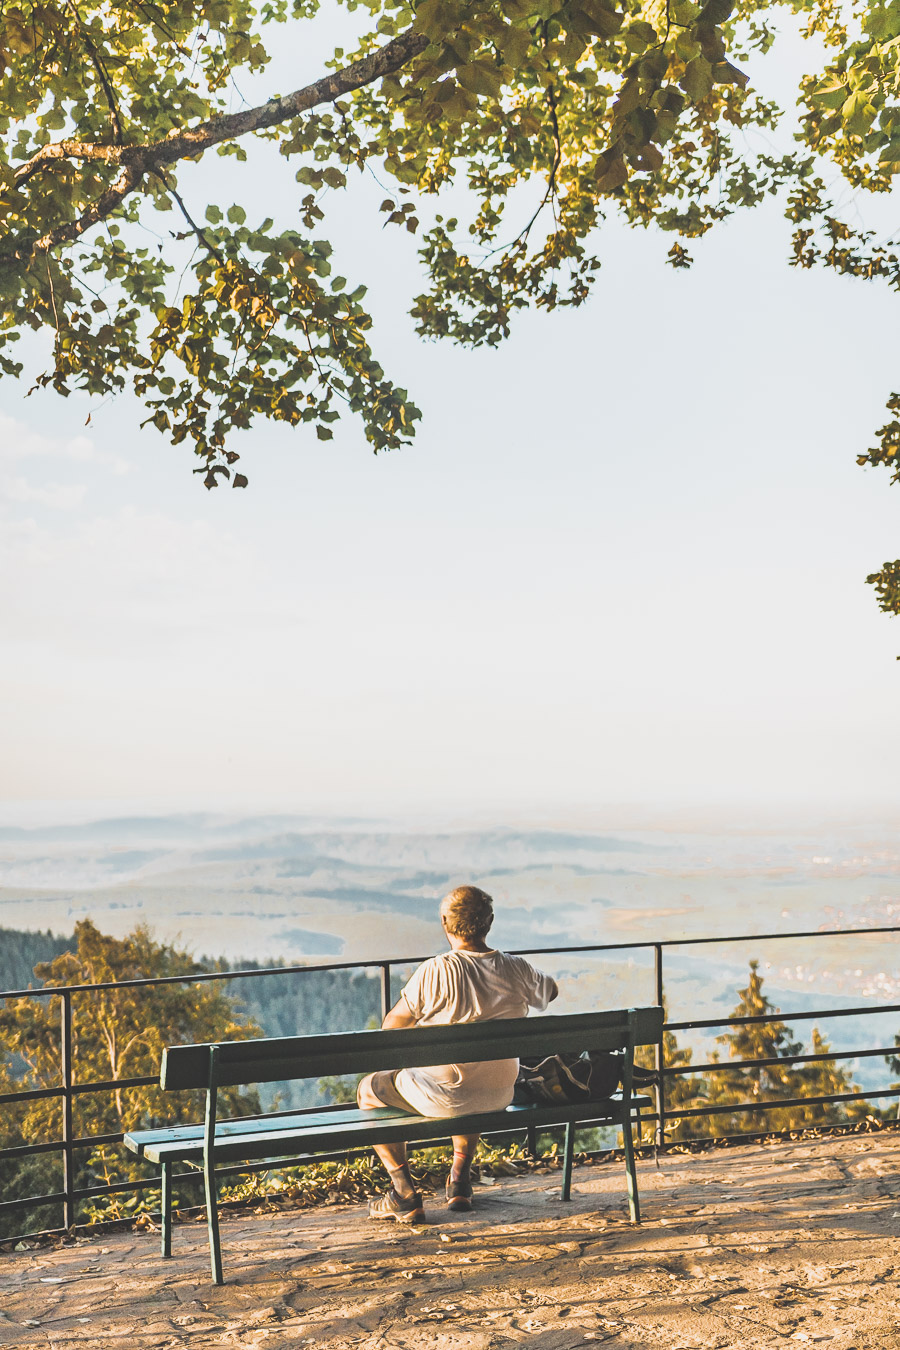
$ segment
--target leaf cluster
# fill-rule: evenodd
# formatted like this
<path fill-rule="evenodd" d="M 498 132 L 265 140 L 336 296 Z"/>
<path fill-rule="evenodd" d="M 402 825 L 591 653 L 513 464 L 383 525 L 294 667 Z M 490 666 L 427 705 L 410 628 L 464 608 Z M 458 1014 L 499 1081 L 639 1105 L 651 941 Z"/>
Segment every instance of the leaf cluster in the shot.
<path fill-rule="evenodd" d="M 584 304 L 598 272 L 597 228 L 609 213 L 676 234 L 668 262 L 684 269 L 691 259 L 683 242 L 786 185 L 801 191 L 810 174 L 810 149 L 869 180 L 885 181 L 895 136 L 888 86 L 895 63 L 895 5 L 873 9 L 852 41 L 837 0 L 517 0 L 373 0 L 348 6 L 362 17 L 355 51 L 338 50 L 311 86 L 233 112 L 241 75 L 264 71 L 275 43 L 303 38 L 303 24 L 320 22 L 317 0 L 50 0 L 17 0 L 0 17 L 0 374 L 20 375 L 14 344 L 25 328 L 48 332 L 53 359 L 36 381 L 65 395 L 78 388 L 99 399 L 129 388 L 145 403 L 148 423 L 196 453 L 205 485 L 246 485 L 232 442 L 262 417 L 312 429 L 327 441 L 342 410 L 355 414 L 374 450 L 397 448 L 411 439 L 420 411 L 386 375 L 370 346 L 365 286 L 331 276 L 332 248 L 324 234 L 329 193 L 346 190 L 355 170 L 395 179 L 386 220 L 416 235 L 427 284 L 411 309 L 421 336 L 492 346 L 508 335 L 515 312 Z M 825 73 L 804 85 L 806 152 L 779 157 L 750 148 L 776 125 L 780 110 L 750 88 L 751 65 L 769 50 L 776 15 L 787 8 L 808 13 L 809 27 L 836 52 Z M 273 141 L 284 159 L 298 161 L 278 225 L 239 202 L 188 202 L 187 169 L 203 155 L 218 152 L 241 160 L 253 138 Z M 423 211 L 430 197 L 464 188 L 465 215 Z"/>

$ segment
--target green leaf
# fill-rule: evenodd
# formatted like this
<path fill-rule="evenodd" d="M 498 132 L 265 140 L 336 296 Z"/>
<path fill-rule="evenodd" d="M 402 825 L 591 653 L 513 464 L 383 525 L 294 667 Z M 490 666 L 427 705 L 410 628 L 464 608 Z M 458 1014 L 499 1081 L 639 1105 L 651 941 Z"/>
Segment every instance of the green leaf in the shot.
<path fill-rule="evenodd" d="M 844 82 L 834 76 L 817 84 L 808 95 L 810 101 L 830 109 L 836 109 L 841 108 L 847 97 L 847 89 Z"/>
<path fill-rule="evenodd" d="M 687 65 L 679 83 L 694 104 L 701 102 L 711 91 L 713 87 L 712 69 L 708 61 L 702 56 L 698 56 Z"/>
<path fill-rule="evenodd" d="M 477 95 L 496 97 L 502 88 L 502 81 L 497 68 L 484 61 L 475 61 L 457 69 L 457 78 L 462 86 Z"/>
<path fill-rule="evenodd" d="M 852 134 L 865 135 L 877 115 L 877 110 L 870 102 L 867 92 L 861 90 L 851 94 L 845 101 L 841 108 L 841 117 L 847 130 Z"/>

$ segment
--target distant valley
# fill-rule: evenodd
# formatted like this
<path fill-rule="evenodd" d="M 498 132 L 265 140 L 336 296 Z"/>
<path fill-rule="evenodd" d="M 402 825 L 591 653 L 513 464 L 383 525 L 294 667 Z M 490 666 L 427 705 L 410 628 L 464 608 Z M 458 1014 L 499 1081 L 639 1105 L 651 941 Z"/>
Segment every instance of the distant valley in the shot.
<path fill-rule="evenodd" d="M 0 927 L 70 934 L 77 919 L 89 916 L 103 930 L 119 937 L 142 921 L 159 937 L 212 957 L 291 964 L 421 957 L 441 948 L 436 901 L 455 884 L 474 881 L 494 894 L 497 910 L 494 940 L 510 949 L 632 943 L 723 935 L 890 925 L 900 918 L 900 847 L 887 827 L 705 828 L 666 827 L 598 830 L 512 827 L 470 828 L 441 832 L 376 822 L 273 816 L 171 815 L 0 829 Z M 665 955 L 670 1016 L 715 1016 L 732 1008 L 750 958 L 760 958 L 769 994 L 785 1008 L 800 1009 L 864 1001 L 899 1002 L 896 940 L 863 935 L 854 938 L 787 940 L 673 948 Z M 653 1001 L 652 950 L 646 948 L 602 955 L 558 954 L 534 959 L 564 980 L 565 1008 Z M 827 1029 L 834 1040 L 859 1044 L 873 1033 L 872 1018 L 864 1029 L 836 1022 Z"/>

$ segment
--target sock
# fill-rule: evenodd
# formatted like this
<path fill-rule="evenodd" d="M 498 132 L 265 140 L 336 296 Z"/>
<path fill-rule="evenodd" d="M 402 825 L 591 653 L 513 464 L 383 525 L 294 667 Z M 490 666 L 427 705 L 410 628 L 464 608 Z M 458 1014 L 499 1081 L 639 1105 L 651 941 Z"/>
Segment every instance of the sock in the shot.
<path fill-rule="evenodd" d="M 409 1170 L 408 1164 L 403 1164 L 400 1168 L 388 1170 L 394 1192 L 402 1197 L 407 1198 L 415 1194 L 415 1186 Z"/>
<path fill-rule="evenodd" d="M 472 1159 L 471 1155 L 454 1150 L 452 1166 L 450 1177 L 452 1182 L 468 1181 Z"/>

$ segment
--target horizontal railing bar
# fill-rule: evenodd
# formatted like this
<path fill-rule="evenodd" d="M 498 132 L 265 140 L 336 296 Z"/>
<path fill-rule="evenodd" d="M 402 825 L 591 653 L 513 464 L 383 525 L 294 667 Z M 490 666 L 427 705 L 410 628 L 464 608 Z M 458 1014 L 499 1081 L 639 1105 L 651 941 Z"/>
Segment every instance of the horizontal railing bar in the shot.
<path fill-rule="evenodd" d="M 26 1155 L 30 1153 L 41 1153 L 64 1149 L 64 1143 L 61 1139 L 37 1144 L 29 1144 L 0 1149 L 0 1159 Z M 122 1142 L 124 1138 L 124 1132 L 74 1138 L 68 1142 L 72 1148 L 89 1148 L 103 1144 L 113 1144 Z"/>
<path fill-rule="evenodd" d="M 53 1097 L 60 1097 L 65 1095 L 65 1089 L 62 1085 L 58 1087 L 35 1089 L 0 1095 L 0 1104 L 6 1103 L 11 1104 L 17 1102 L 43 1099 Z"/>
<path fill-rule="evenodd" d="M 21 1242 L 34 1241 L 48 1237 L 61 1236 L 66 1234 L 70 1231 L 62 1227 L 38 1230 L 21 1234 L 4 1236 L 0 1241 L 4 1245 L 15 1244 Z M 76 1225 L 76 1227 L 87 1227 L 90 1225 Z"/>
<path fill-rule="evenodd" d="M 31 1153 L 44 1153 L 61 1150 L 63 1146 L 60 1140 L 34 1144 L 29 1144 L 9 1147 L 0 1149 L 0 1160 L 25 1156 Z"/>
<path fill-rule="evenodd" d="M 39 1205 L 63 1202 L 66 1197 L 64 1191 L 36 1197 L 28 1197 L 15 1200 L 0 1202 L 0 1214 L 24 1208 L 35 1207 Z"/>
<path fill-rule="evenodd" d="M 662 1072 L 666 1078 L 696 1073 L 730 1069 L 755 1068 L 801 1062 L 817 1062 L 835 1058 L 871 1057 L 899 1052 L 897 1047 L 885 1047 L 875 1050 L 848 1051 L 806 1056 L 777 1057 L 759 1060 L 731 1061 L 678 1068 L 665 1068 Z M 30 1144 L 0 1149 L 0 1160 L 61 1150 L 64 1144 L 59 1140 L 35 1144 Z M 243 1121 L 334 1111 L 344 1109 L 340 1103 L 284 1110 L 255 1116 L 238 1117 Z M 124 1132 L 78 1137 L 71 1140 L 71 1147 L 82 1149 L 123 1142 Z M 814 1103 L 836 1100 L 850 1100 L 860 1097 L 879 1095 L 862 1089 L 861 1093 L 791 1099 L 799 1102 Z M 776 1098 L 750 1104 L 754 1109 L 791 1104 L 789 1100 Z M 343 1151 L 332 1155 L 315 1155 L 320 1161 L 333 1160 L 356 1155 Z M 644 1111 L 641 1119 L 652 1120 L 656 1118 L 656 1113 Z M 220 1167 L 216 1172 L 239 1171 L 244 1170 L 239 1166 L 229 1169 Z M 80 1195 L 106 1193 L 93 1187 Z M 523 1127 L 518 1127 L 502 1134 L 519 1132 Z M 261 1164 L 261 1171 L 272 1164 Z M 123 1183 L 125 1190 L 132 1183 Z M 117 1184 L 114 1189 L 124 1188 Z M 593 1128 L 587 1124 L 582 1128 Z"/>
<path fill-rule="evenodd" d="M 104 990 L 205 982 L 218 980 L 253 979 L 271 975 L 373 969 L 418 964 L 430 957 L 424 955 L 344 962 L 298 965 L 250 970 L 233 970 L 218 972 L 199 972 L 187 975 L 149 978 L 9 991 L 0 991 L 0 998 L 54 997 L 65 993 L 95 992 Z M 557 955 L 689 946 L 860 935 L 873 934 L 900 933 L 899 925 L 854 929 L 822 929 L 799 931 L 683 938 L 663 940 L 516 949 L 509 949 L 512 955 Z"/>
<path fill-rule="evenodd" d="M 66 992 L 77 993 L 141 987 L 259 978 L 276 974 L 287 974 L 321 972 L 352 969 L 376 969 L 385 962 L 374 960 L 361 961 L 310 965 L 298 965 L 282 967 L 267 967 L 256 970 L 239 970 L 223 972 L 200 972 L 178 976 L 150 977 L 120 981 L 112 981 L 66 986 L 47 986 L 36 989 L 12 991 L 0 991 L 0 998 L 54 997 Z M 392 958 L 389 964 L 413 964 L 427 958 Z"/>
<path fill-rule="evenodd" d="M 745 1102 L 676 1110 L 666 1110 L 666 1118 L 670 1119 L 717 1115 L 740 1111 L 775 1110 L 848 1101 L 866 1102 L 871 1098 L 896 1097 L 900 1096 L 900 1087 L 888 1089 L 868 1090 L 855 1093 L 834 1094 L 793 1098 L 777 1098 L 751 1102 Z"/>
<path fill-rule="evenodd" d="M 251 1172 L 274 1172 L 296 1167 L 304 1167 L 330 1161 L 341 1162 L 350 1158 L 365 1157 L 372 1153 L 371 1146 L 300 1157 L 294 1162 L 289 1157 L 285 1160 L 239 1163 L 219 1166 L 215 1168 L 217 1178 Z M 156 1188 L 160 1187 L 160 1177 L 155 1177 L 115 1183 L 110 1183 L 74 1190 L 74 1199 L 83 1199 L 101 1195 Z M 180 1182 L 203 1185 L 202 1169 L 198 1166 L 195 1171 L 173 1175 L 172 1180 L 173 1186 Z M 415 1141 L 410 1146 L 413 1151 L 446 1144 L 446 1137 L 432 1140 Z M 520 1125 L 506 1130 L 492 1131 L 484 1137 L 504 1137 L 523 1133 L 525 1127 Z"/>
<path fill-rule="evenodd" d="M 865 934 L 900 933 L 900 925 L 890 925 L 867 928 L 851 929 L 820 929 L 800 931 L 681 938 L 605 944 L 593 944 L 577 946 L 510 949 L 512 954 L 520 955 L 585 952 L 592 951 L 636 949 L 659 947 L 665 948 L 726 943 L 755 942 L 839 936 L 852 936 Z M 407 959 L 399 960 L 392 957 L 391 964 L 407 964 Z M 425 958 L 409 958 L 409 960 L 421 960 Z"/>
<path fill-rule="evenodd" d="M 782 1012 L 745 1016 L 730 1015 L 720 1018 L 667 1023 L 664 1029 L 672 1031 L 768 1023 L 780 1021 L 813 1020 L 822 1018 L 881 1014 L 900 1012 L 900 1004 L 872 1005 L 836 1009 L 832 1008 L 807 1012 Z"/>
<path fill-rule="evenodd" d="M 135 1192 L 160 1187 L 161 1181 L 159 1174 L 154 1177 L 136 1178 L 122 1182 L 105 1184 L 73 1191 L 75 1198 L 87 1198 L 93 1196 L 131 1191 Z M 195 1171 L 176 1174 L 172 1177 L 173 1184 L 188 1183 L 203 1185 L 202 1169 Z M 217 1176 L 221 1175 L 224 1169 L 216 1167 Z"/>
<path fill-rule="evenodd" d="M 233 1118 L 245 1123 L 257 1120 L 268 1121 L 275 1118 L 308 1114 L 318 1114 L 339 1111 L 347 1108 L 342 1104 L 329 1103 L 319 1106 L 311 1106 L 243 1116 Z M 92 1136 L 82 1136 L 72 1140 L 72 1146 L 83 1148 L 101 1144 L 122 1142 L 125 1136 L 124 1131 L 111 1134 Z"/>
<path fill-rule="evenodd" d="M 122 1080 L 107 1080 L 73 1083 L 71 1090 L 73 1095 L 101 1091 L 123 1090 L 135 1087 L 151 1085 L 159 1086 L 159 1073 L 151 1075 L 144 1075 Z"/>
<path fill-rule="evenodd" d="M 727 1069 L 749 1069 L 784 1064 L 820 1062 L 832 1060 L 884 1056 L 900 1056 L 900 1047 L 896 1046 L 864 1050 L 830 1051 L 818 1054 L 779 1056 L 760 1059 L 719 1061 L 695 1065 L 665 1068 L 661 1071 L 666 1077 L 686 1075 L 703 1072 L 720 1072 Z"/>
<path fill-rule="evenodd" d="M 82 1149 L 90 1148 L 101 1145 L 121 1143 L 124 1139 L 124 1132 L 116 1132 L 101 1135 L 80 1137 L 74 1138 L 70 1141 L 71 1147 Z"/>
<path fill-rule="evenodd" d="M 161 1184 L 160 1176 L 153 1179 L 139 1179 L 80 1188 L 75 1188 L 72 1193 L 73 1199 L 77 1201 L 103 1195 L 113 1194 L 154 1187 L 159 1188 Z M 202 1183 L 202 1173 L 195 1176 L 187 1174 L 192 1180 L 196 1179 Z"/>

